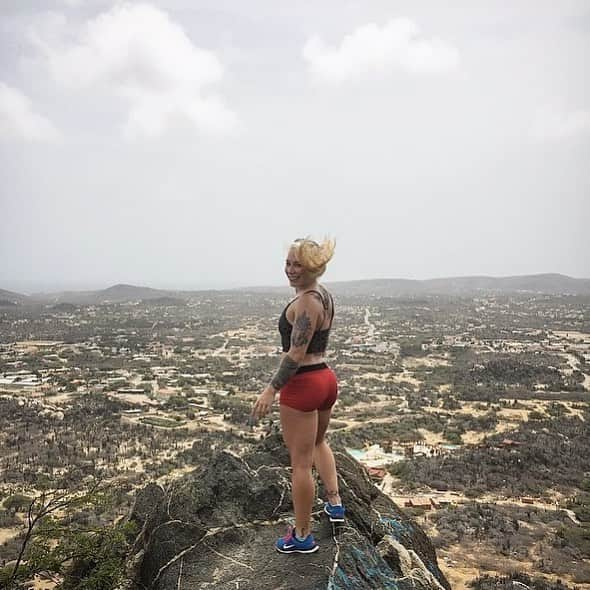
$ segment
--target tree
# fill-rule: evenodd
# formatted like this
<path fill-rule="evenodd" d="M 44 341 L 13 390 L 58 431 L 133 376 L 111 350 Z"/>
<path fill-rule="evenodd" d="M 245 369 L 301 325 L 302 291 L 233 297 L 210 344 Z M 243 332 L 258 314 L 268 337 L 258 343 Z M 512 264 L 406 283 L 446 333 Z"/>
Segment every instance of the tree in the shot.
<path fill-rule="evenodd" d="M 65 576 L 64 588 L 92 590 L 106 590 L 115 586 L 122 578 L 124 559 L 133 530 L 132 524 L 121 522 L 105 526 L 92 526 L 91 520 L 84 511 L 101 509 L 107 507 L 115 490 L 94 481 L 88 488 L 71 491 L 57 490 L 44 492 L 30 501 L 25 522 L 25 533 L 15 565 L 8 572 L 4 571 L 5 588 L 18 588 L 20 583 L 43 571 Z"/>
<path fill-rule="evenodd" d="M 25 510 L 27 510 L 32 501 L 31 497 L 21 494 L 17 493 L 8 497 L 4 502 L 4 507 L 6 511 L 11 512 L 19 512 Z"/>
<path fill-rule="evenodd" d="M 25 525 L 26 529 L 25 534 L 16 562 L 8 579 L 7 588 L 14 587 L 21 572 L 19 570 L 25 554 L 37 526 L 41 520 L 55 512 L 66 508 L 72 499 L 67 492 L 47 492 L 43 491 L 41 495 L 32 499 L 28 505 L 27 514 Z"/>

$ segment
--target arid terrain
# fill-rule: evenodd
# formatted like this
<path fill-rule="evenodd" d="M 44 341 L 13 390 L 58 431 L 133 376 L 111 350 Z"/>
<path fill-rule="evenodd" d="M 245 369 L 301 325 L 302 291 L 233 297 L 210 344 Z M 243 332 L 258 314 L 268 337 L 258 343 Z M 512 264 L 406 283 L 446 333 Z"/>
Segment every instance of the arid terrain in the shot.
<path fill-rule="evenodd" d="M 328 361 L 339 377 L 340 397 L 333 414 L 330 441 L 345 448 L 368 468 L 376 484 L 424 527 L 435 545 L 443 571 L 455 589 L 465 588 L 483 574 L 506 575 L 518 571 L 553 584 L 560 580 L 571 587 L 590 588 L 590 433 L 590 309 L 588 296 L 522 295 L 454 297 L 339 296 Z M 0 307 L 0 566 L 16 559 L 23 542 L 27 509 L 33 499 L 50 490 L 80 489 L 98 479 L 117 488 L 108 505 L 85 513 L 84 522 L 107 527 L 129 511 L 134 492 L 148 481 L 166 482 L 200 465 L 219 444 L 239 453 L 279 425 L 277 407 L 269 419 L 255 425 L 248 419 L 254 399 L 270 379 L 280 357 L 276 320 L 286 299 L 277 294 L 232 292 L 197 294 L 186 300 L 136 301 L 96 304 L 16 305 Z"/>

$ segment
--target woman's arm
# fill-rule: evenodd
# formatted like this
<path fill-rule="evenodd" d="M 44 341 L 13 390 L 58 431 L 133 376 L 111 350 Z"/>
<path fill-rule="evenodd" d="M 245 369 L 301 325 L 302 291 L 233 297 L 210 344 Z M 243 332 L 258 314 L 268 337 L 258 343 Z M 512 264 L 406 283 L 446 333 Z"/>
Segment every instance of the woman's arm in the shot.
<path fill-rule="evenodd" d="M 270 382 L 271 386 L 277 391 L 281 389 L 295 373 L 305 357 L 309 343 L 313 336 L 315 330 L 321 320 L 321 313 L 322 309 L 318 304 L 317 299 L 309 294 L 304 294 L 296 301 L 295 308 L 295 315 L 289 351 L 282 359 L 278 369 Z"/>

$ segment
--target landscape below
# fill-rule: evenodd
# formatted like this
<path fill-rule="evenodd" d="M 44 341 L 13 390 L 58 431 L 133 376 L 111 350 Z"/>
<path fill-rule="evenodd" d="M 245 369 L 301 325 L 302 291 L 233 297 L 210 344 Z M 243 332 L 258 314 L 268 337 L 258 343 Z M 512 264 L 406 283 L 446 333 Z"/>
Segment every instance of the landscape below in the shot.
<path fill-rule="evenodd" d="M 93 302 L 20 300 L 4 295 L 0 313 L 0 587 L 35 579 L 36 588 L 122 588 L 139 582 L 157 588 L 254 588 L 262 571 L 277 576 L 269 588 L 301 587 L 284 576 L 284 557 L 271 548 L 292 517 L 288 465 L 278 430 L 278 411 L 256 426 L 248 420 L 253 401 L 275 370 L 278 359 L 277 318 L 289 295 L 275 291 L 219 291 L 138 298 L 132 289 L 122 299 Z M 322 550 L 307 562 L 296 558 L 295 572 L 317 588 L 387 588 L 385 580 L 416 587 L 491 588 L 590 588 L 590 295 L 534 292 L 482 292 L 478 294 L 386 294 L 374 289 L 361 293 L 356 283 L 350 291 L 334 289 L 338 316 L 330 341 L 329 363 L 339 376 L 340 392 L 329 436 L 338 456 L 343 494 L 351 509 L 350 529 L 334 529 L 322 519 L 320 503 L 313 519 Z M 157 538 L 167 542 L 166 549 L 158 556 Z M 187 549 L 186 554 L 161 570 L 170 559 Z"/>

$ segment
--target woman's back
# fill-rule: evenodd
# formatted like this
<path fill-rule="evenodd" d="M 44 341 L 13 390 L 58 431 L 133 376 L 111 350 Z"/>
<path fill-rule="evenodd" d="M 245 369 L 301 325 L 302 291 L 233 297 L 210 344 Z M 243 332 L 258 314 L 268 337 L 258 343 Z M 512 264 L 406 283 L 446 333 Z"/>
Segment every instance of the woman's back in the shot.
<path fill-rule="evenodd" d="M 311 289 L 306 291 L 297 297 L 290 301 L 284 309 L 279 319 L 279 331 L 281 335 L 282 350 L 286 353 L 290 348 L 295 312 L 292 305 L 302 294 L 311 293 L 315 295 L 321 303 L 323 310 L 323 316 L 321 322 L 314 332 L 307 349 L 307 354 L 312 355 L 323 354 L 327 348 L 329 336 L 333 321 L 334 315 L 334 302 L 331 294 L 323 286 L 318 284 L 316 289 Z"/>

